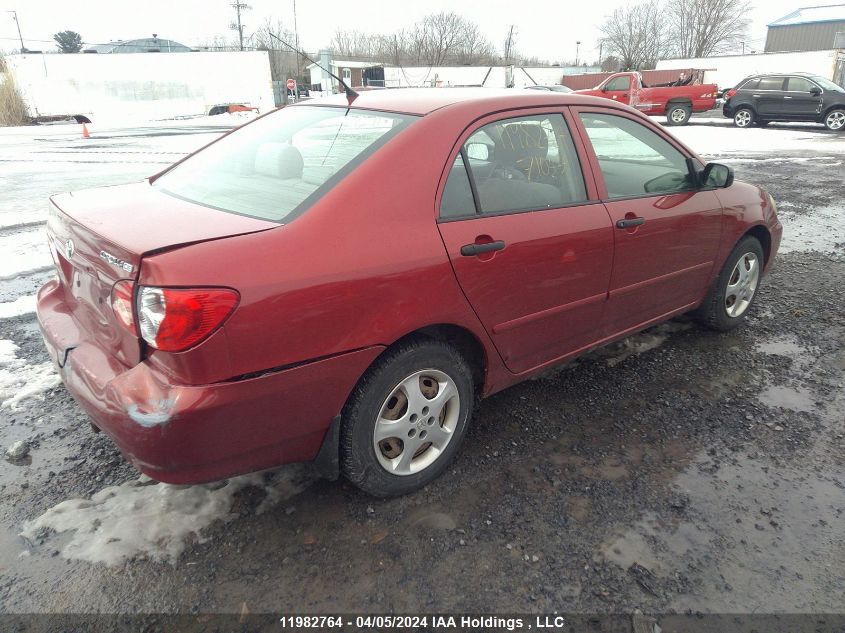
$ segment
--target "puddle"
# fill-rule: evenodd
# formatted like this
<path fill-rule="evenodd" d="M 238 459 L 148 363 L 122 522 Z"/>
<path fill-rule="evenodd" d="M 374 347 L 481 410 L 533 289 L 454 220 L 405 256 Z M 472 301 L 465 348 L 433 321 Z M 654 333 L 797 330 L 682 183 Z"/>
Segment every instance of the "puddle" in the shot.
<path fill-rule="evenodd" d="M 711 460 L 703 454 L 674 479 L 673 488 L 689 499 L 684 517 L 663 519 L 650 512 L 631 527 L 598 546 L 595 557 L 627 570 L 634 564 L 643 565 L 662 581 L 670 583 L 680 575 L 698 577 L 700 584 L 690 593 L 677 595 L 663 591 L 669 609 L 735 612 L 833 612 L 841 608 L 841 597 L 835 592 L 814 595 L 804 603 L 796 599 L 795 584 L 806 578 L 830 587 L 839 586 L 841 570 L 845 567 L 845 552 L 840 545 L 845 536 L 845 524 L 841 520 L 842 482 L 837 480 L 837 473 L 819 469 L 812 475 L 785 467 L 773 468 L 769 461 L 740 457 L 729 463 L 721 462 L 715 472 L 702 472 Z"/>
<path fill-rule="evenodd" d="M 772 385 L 763 390 L 758 397 L 759 401 L 769 407 L 781 408 L 791 410 L 797 412 L 813 412 L 818 408 L 809 389 L 799 386 L 795 387 Z"/>
<path fill-rule="evenodd" d="M 763 354 L 782 356 L 790 358 L 796 363 L 796 369 L 801 370 L 809 366 L 815 359 L 806 347 L 800 344 L 795 336 L 777 336 L 765 341 L 756 343 L 755 347 L 757 351 Z"/>

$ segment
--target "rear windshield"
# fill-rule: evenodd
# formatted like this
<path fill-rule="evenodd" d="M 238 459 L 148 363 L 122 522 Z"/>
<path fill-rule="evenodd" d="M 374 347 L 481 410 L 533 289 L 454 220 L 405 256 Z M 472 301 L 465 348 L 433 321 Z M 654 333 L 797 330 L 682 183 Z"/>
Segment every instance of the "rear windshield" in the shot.
<path fill-rule="evenodd" d="M 285 223 L 301 213 L 385 142 L 417 117 L 405 115 L 331 107 L 302 106 L 285 108 L 248 124 L 186 160 L 156 180 L 154 186 L 169 194 L 231 213 Z"/>

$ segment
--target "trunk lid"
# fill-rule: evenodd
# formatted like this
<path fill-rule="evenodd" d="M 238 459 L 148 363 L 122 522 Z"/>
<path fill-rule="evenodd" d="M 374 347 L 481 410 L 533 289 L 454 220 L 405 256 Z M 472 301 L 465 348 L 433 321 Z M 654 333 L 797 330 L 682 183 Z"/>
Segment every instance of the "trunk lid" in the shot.
<path fill-rule="evenodd" d="M 134 184 L 93 189 L 52 196 L 47 225 L 48 239 L 60 282 L 64 288 L 67 305 L 80 329 L 78 343 L 84 340 L 95 341 L 128 367 L 137 364 L 141 357 L 140 340 L 120 325 L 111 307 L 111 294 L 115 282 L 126 279 L 137 281 L 142 258 L 150 254 L 205 241 L 271 229 L 280 224 L 220 211 L 170 196 L 143 182 Z"/>

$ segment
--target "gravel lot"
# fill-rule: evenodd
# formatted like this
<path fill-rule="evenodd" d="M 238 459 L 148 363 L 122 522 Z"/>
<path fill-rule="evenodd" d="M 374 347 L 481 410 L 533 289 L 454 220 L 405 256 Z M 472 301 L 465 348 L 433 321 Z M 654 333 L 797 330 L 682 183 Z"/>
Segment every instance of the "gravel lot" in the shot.
<path fill-rule="evenodd" d="M 738 178 L 764 185 L 779 203 L 786 238 L 773 273 L 765 279 L 746 326 L 726 335 L 706 331 L 681 317 L 483 401 L 453 468 L 425 490 L 400 499 L 374 500 L 344 482 L 318 481 L 308 466 L 297 465 L 215 487 L 173 487 L 142 481 L 103 434 L 93 434 L 83 413 L 56 380 L 40 340 L 29 297 L 51 274 L 41 225 L 48 195 L 57 191 L 126 181 L 146 176 L 217 136 L 228 125 L 211 119 L 121 130 L 93 130 L 85 142 L 74 125 L 0 131 L 0 185 L 7 201 L 0 213 L 0 422 L 0 453 L 20 439 L 28 443 L 29 455 L 0 461 L 0 612 L 167 613 L 353 612 L 602 613 L 662 612 L 743 613 L 816 613 L 845 612 L 845 345 L 845 201 L 845 137 L 811 127 L 772 125 L 766 129 L 734 130 L 723 121 L 698 119 L 674 132 L 704 156 L 733 164 Z M 31 523 L 62 502 L 60 511 L 70 528 L 59 532 Z"/>

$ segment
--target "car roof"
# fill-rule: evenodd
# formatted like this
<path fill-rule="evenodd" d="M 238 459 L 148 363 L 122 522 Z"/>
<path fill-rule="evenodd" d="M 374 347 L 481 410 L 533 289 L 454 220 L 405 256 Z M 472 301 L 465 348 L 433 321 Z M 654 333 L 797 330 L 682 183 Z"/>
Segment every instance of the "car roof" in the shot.
<path fill-rule="evenodd" d="M 774 72 L 760 73 L 748 76 L 743 81 L 751 79 L 758 78 L 773 76 L 795 76 L 812 77 L 821 76 L 817 73 L 812 73 L 801 71 L 795 72 Z"/>
<path fill-rule="evenodd" d="M 592 105 L 613 106 L 614 102 L 606 99 L 553 91 L 480 88 L 399 88 L 397 89 L 362 90 L 352 104 L 354 108 L 378 110 L 419 115 L 425 115 L 440 109 L 456 105 L 471 102 L 477 105 L 486 105 L 490 110 L 507 109 L 548 105 Z M 301 105 L 310 106 L 348 106 L 347 98 L 342 94 L 306 101 Z"/>

